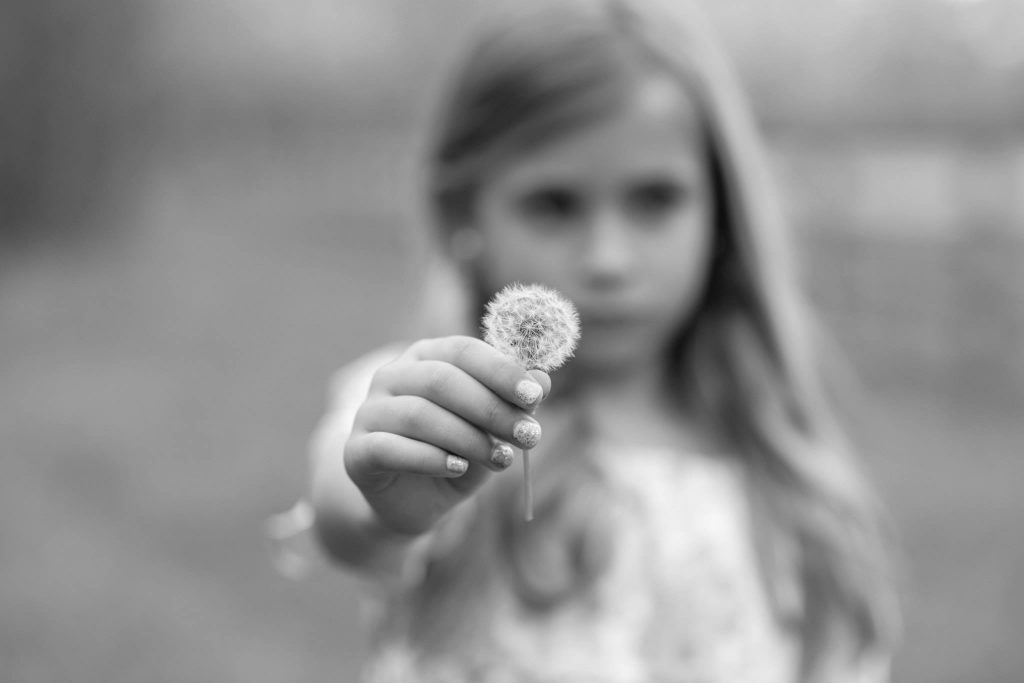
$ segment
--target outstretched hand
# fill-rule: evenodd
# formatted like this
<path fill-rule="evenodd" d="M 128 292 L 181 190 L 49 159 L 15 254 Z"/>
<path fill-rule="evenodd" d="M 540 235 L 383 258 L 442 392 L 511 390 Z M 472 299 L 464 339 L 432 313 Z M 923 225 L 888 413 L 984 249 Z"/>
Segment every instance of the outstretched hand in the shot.
<path fill-rule="evenodd" d="M 485 342 L 464 335 L 416 341 L 400 357 L 376 371 L 367 398 L 356 414 L 353 430 L 344 450 L 346 471 L 386 527 L 404 534 L 420 534 L 430 529 L 442 515 L 475 492 L 494 473 L 507 470 L 515 457 L 509 443 L 520 448 L 535 448 L 541 436 L 540 424 L 530 415 L 550 389 L 550 377 L 540 370 L 527 371 Z"/>

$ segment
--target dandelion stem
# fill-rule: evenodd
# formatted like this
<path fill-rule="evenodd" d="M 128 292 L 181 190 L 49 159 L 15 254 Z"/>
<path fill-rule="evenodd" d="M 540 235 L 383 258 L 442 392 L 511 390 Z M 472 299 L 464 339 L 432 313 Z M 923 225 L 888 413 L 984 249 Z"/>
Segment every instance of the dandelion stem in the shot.
<path fill-rule="evenodd" d="M 523 449 L 522 455 L 524 482 L 524 521 L 529 522 L 533 520 L 533 495 L 530 472 L 530 449 Z"/>
<path fill-rule="evenodd" d="M 551 372 L 571 357 L 579 338 L 579 316 L 573 304 L 556 292 L 539 285 L 525 285 L 514 283 L 503 288 L 487 305 L 482 325 L 486 342 L 525 369 Z M 524 519 L 527 523 L 533 519 L 533 496 L 530 473 L 529 450 L 522 450 L 524 479 Z"/>

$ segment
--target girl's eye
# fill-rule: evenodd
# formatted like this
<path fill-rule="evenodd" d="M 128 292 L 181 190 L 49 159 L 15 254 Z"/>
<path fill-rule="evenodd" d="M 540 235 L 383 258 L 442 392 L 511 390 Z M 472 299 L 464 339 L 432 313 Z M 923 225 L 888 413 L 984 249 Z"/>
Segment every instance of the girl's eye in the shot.
<path fill-rule="evenodd" d="M 578 194 L 570 190 L 561 188 L 549 188 L 530 192 L 523 196 L 519 203 L 521 211 L 530 220 L 540 222 L 566 222 L 576 219 L 581 215 L 583 208 L 583 200 Z"/>
<path fill-rule="evenodd" d="M 685 200 L 686 194 L 685 186 L 675 181 L 667 180 L 656 180 L 635 185 L 627 193 L 626 200 L 628 211 L 636 217 L 647 220 L 655 220 L 662 217 L 676 208 Z"/>

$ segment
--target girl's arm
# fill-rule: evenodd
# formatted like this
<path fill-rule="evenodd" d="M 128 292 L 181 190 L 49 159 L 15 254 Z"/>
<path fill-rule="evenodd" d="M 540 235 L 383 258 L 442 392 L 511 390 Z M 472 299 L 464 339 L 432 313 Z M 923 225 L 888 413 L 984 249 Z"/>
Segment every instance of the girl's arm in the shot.
<path fill-rule="evenodd" d="M 401 578 L 408 570 L 413 549 L 429 542 L 429 534 L 417 536 L 398 533 L 384 526 L 347 473 L 342 455 L 346 443 L 351 433 L 357 409 L 366 398 L 374 372 L 401 354 L 401 347 L 389 347 L 367 355 L 342 368 L 332 380 L 328 412 L 322 419 L 313 436 L 310 449 L 311 465 L 310 501 L 314 512 L 313 526 L 320 547 L 330 559 L 377 578 Z"/>
<path fill-rule="evenodd" d="M 335 381 L 331 408 L 315 434 L 312 445 L 311 500 L 316 534 L 329 556 L 353 568 L 382 576 L 404 575 L 413 546 L 426 546 L 437 523 L 458 505 L 476 493 L 492 474 L 508 470 L 512 460 L 511 442 L 522 448 L 533 448 L 540 437 L 540 425 L 530 413 L 550 388 L 550 378 L 541 371 L 527 371 L 483 341 L 463 336 L 419 340 L 403 350 L 392 349 L 368 356 L 347 367 Z"/>

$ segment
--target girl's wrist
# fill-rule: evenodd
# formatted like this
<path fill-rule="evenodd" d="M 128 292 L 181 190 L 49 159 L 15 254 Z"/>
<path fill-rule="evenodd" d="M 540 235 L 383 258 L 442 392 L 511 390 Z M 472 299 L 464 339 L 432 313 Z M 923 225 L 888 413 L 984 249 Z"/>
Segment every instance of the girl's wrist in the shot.
<path fill-rule="evenodd" d="M 413 558 L 423 555 L 417 549 L 429 544 L 433 532 L 429 531 L 419 534 L 403 533 L 387 525 L 370 505 L 363 501 L 358 510 L 349 509 L 346 514 L 335 514 L 319 509 L 315 527 L 321 544 L 329 555 L 337 561 L 355 571 L 376 581 L 400 581 L 404 583 L 420 572 L 418 564 Z"/>
<path fill-rule="evenodd" d="M 382 545 L 398 547 L 405 547 L 412 544 L 418 539 L 430 533 L 429 528 L 419 532 L 409 532 L 398 529 L 387 523 L 383 517 L 371 506 L 367 505 L 366 513 L 357 522 L 359 529 L 359 533 L 367 537 L 374 539 Z"/>
<path fill-rule="evenodd" d="M 432 541 L 434 533 L 432 529 L 420 533 L 412 534 L 393 529 L 382 520 L 377 513 L 370 508 L 367 513 L 358 523 L 359 528 L 358 535 L 366 541 L 366 549 L 357 568 L 364 574 L 379 582 L 409 585 L 416 583 L 421 579 L 425 568 L 426 549 Z"/>

